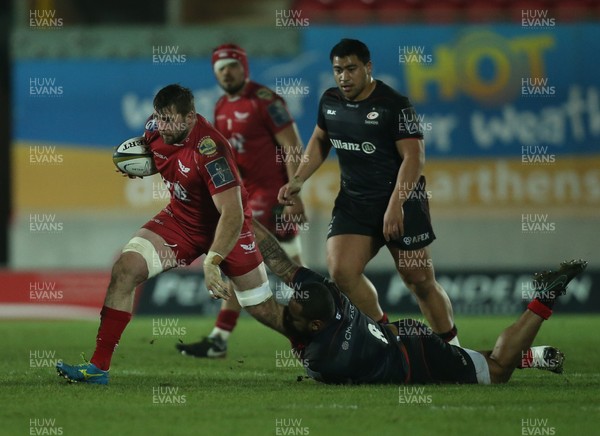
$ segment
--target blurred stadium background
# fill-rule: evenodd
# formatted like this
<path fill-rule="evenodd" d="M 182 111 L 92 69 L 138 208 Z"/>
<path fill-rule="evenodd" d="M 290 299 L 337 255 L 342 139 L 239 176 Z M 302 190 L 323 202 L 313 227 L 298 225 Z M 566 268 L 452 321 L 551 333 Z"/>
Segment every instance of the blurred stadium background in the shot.
<path fill-rule="evenodd" d="M 251 78 L 270 87 L 286 99 L 306 144 L 315 123 L 319 96 L 333 83 L 328 56 L 330 48 L 343 36 L 361 39 L 371 48 L 375 75 L 412 99 L 425 130 L 427 157 L 426 171 L 434 227 L 438 238 L 431 248 L 439 279 L 453 299 L 457 314 L 514 314 L 523 307 L 531 292 L 527 281 L 534 269 L 556 266 L 561 260 L 581 257 L 590 260 L 589 271 L 573 284 L 571 295 L 561 302 L 564 312 L 600 312 L 600 298 L 591 292 L 600 282 L 598 260 L 600 208 L 600 85 L 598 81 L 600 42 L 600 2 L 589 0 L 341 0 L 256 1 L 130 0 L 126 2 L 78 0 L 12 0 L 1 4 L 2 60 L 0 92 L 2 123 L 0 222 L 0 318 L 98 317 L 111 265 L 123 245 L 167 200 L 159 177 L 130 181 L 115 174 L 111 159 L 112 148 L 125 139 L 141 133 L 156 90 L 175 81 L 194 90 L 198 112 L 212 120 L 213 104 L 221 93 L 211 72 L 210 51 L 223 42 L 237 42 L 249 51 Z M 193 267 L 166 273 L 147 283 L 138 295 L 138 314 L 213 314 L 219 306 L 208 299 L 201 274 Z M 310 181 L 303 195 L 311 222 L 302 234 L 305 260 L 312 267 L 325 272 L 325 235 L 339 177 L 334 154 Z M 418 310 L 384 252 L 369 265 L 367 273 L 379 289 L 383 307 L 393 312 Z"/>

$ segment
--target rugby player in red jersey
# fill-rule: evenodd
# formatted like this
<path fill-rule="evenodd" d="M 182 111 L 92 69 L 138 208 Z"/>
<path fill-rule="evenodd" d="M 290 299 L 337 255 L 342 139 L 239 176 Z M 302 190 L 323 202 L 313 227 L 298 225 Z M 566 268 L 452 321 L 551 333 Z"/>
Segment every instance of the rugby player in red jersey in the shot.
<path fill-rule="evenodd" d="M 96 348 L 90 362 L 72 366 L 61 361 L 57 365 L 58 373 L 70 381 L 107 384 L 112 355 L 132 315 L 135 288 L 149 278 L 175 266 L 189 265 L 193 260 L 205 254 L 204 269 L 206 286 L 214 298 L 230 298 L 231 294 L 221 275 L 221 270 L 234 283 L 236 296 L 241 306 L 259 321 L 279 331 L 283 331 L 281 315 L 273 298 L 262 259 L 254 238 L 251 213 L 244 188 L 229 144 L 226 139 L 196 112 L 191 91 L 178 85 L 169 85 L 159 91 L 153 100 L 154 110 L 153 119 L 148 121 L 144 135 L 154 156 L 155 164 L 170 193 L 170 201 L 166 207 L 143 226 L 126 245 L 113 267 L 96 339 Z"/>
<path fill-rule="evenodd" d="M 267 87 L 250 80 L 247 55 L 243 48 L 233 44 L 225 44 L 213 49 L 212 62 L 215 77 L 225 93 L 216 103 L 214 113 L 215 127 L 233 146 L 233 154 L 248 195 L 248 204 L 255 219 L 274 234 L 289 257 L 301 265 L 301 250 L 298 228 L 305 220 L 303 203 L 297 196 L 293 204 L 283 207 L 277 200 L 278 191 L 295 173 L 302 157 L 303 145 L 297 127 L 282 98 Z M 209 335 L 198 342 L 187 344 L 177 343 L 176 347 L 182 354 L 198 357 L 226 357 L 228 337 L 235 328 L 241 308 L 233 295 L 229 300 L 223 300 L 214 328 Z"/>

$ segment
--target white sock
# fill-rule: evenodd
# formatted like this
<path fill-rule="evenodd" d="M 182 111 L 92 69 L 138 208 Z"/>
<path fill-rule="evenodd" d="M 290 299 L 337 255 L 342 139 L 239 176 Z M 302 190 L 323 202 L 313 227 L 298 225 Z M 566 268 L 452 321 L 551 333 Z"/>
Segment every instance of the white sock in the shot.
<path fill-rule="evenodd" d="M 225 341 L 227 341 L 231 333 L 231 332 L 220 328 L 215 326 L 212 331 L 209 335 L 209 338 L 213 338 L 217 336 L 218 336 Z"/>
<path fill-rule="evenodd" d="M 543 368 L 548 367 L 548 362 L 545 361 L 543 357 L 544 351 L 548 346 L 534 346 L 530 348 L 532 353 L 532 360 L 531 367 L 536 368 Z"/>

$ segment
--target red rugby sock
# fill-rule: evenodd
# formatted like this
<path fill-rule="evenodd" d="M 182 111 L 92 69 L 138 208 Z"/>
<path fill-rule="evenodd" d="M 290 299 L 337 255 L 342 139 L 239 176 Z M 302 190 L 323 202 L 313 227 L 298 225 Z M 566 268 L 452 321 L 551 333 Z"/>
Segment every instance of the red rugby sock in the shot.
<path fill-rule="evenodd" d="M 215 326 L 219 328 L 230 332 L 233 331 L 237 323 L 237 321 L 240 315 L 240 312 L 233 310 L 226 309 L 222 309 L 219 313 L 216 321 Z"/>
<path fill-rule="evenodd" d="M 537 299 L 534 299 L 528 304 L 527 309 L 539 316 L 545 320 L 547 320 L 551 316 L 552 312 L 552 308 L 543 302 Z"/>
<path fill-rule="evenodd" d="M 96 339 L 96 348 L 90 362 L 103 370 L 108 370 L 110 366 L 112 356 L 118 344 L 122 333 L 131 319 L 132 314 L 128 312 L 118 310 L 103 306 L 101 313 L 101 320 Z"/>

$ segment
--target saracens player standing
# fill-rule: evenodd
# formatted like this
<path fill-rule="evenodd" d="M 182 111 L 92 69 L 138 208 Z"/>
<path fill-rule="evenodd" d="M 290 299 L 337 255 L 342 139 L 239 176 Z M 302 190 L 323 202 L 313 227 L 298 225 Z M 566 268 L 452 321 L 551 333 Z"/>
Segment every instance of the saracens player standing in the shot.
<path fill-rule="evenodd" d="M 223 44 L 213 50 L 212 57 L 213 70 L 218 83 L 225 92 L 215 105 L 214 117 L 216 129 L 227 138 L 234 149 L 233 153 L 245 187 L 248 192 L 248 204 L 252 211 L 253 217 L 275 235 L 288 255 L 297 263 L 301 264 L 300 256 L 301 252 L 298 228 L 305 220 L 303 203 L 297 196 L 293 205 L 281 206 L 277 199 L 278 190 L 295 174 L 302 157 L 303 145 L 297 127 L 287 108 L 284 100 L 270 89 L 249 79 L 249 66 L 245 50 L 234 44 Z M 227 341 L 237 322 L 241 309 L 234 296 L 223 302 L 214 327 L 209 336 L 196 343 L 175 345 L 183 354 L 198 357 L 224 357 L 227 352 Z"/>
<path fill-rule="evenodd" d="M 415 295 L 420 308 L 432 329 L 446 340 L 457 342 L 451 303 L 445 291 L 435 279 L 433 264 L 427 248 L 435 238 L 430 221 L 423 171 L 425 156 L 423 136 L 414 110 L 407 97 L 401 95 L 384 83 L 372 77 L 372 64 L 368 47 L 359 40 L 343 39 L 331 49 L 330 57 L 337 86 L 326 91 L 321 98 L 317 123 L 298 171 L 280 191 L 279 198 L 283 204 L 291 204 L 304 183 L 322 164 L 332 146 L 336 149 L 341 171 L 341 189 L 336 199 L 328 234 L 327 247 L 329 272 L 334 281 L 355 305 L 373 319 L 380 320 L 384 315 L 379 305 L 375 288 L 363 273 L 367 264 L 385 244 L 395 261 L 396 268 L 407 286 Z"/>
<path fill-rule="evenodd" d="M 57 365 L 58 374 L 73 382 L 107 384 L 112 355 L 132 315 L 135 288 L 147 279 L 177 265 L 187 265 L 205 253 L 204 268 L 206 286 L 214 298 L 229 298 L 229 291 L 221 275 L 221 270 L 234 282 L 238 301 L 257 320 L 279 331 L 283 331 L 282 319 L 272 295 L 262 258 L 255 242 L 246 192 L 243 186 L 228 141 L 195 111 L 191 90 L 177 85 L 169 85 L 159 91 L 154 99 L 154 120 L 149 122 L 144 135 L 154 156 L 155 163 L 170 193 L 171 199 L 167 206 L 140 229 L 124 248 L 113 267 L 109 285 L 102 310 L 95 351 L 90 361 L 79 365 L 70 365 L 60 361 Z"/>

